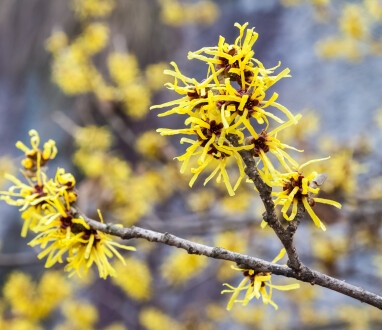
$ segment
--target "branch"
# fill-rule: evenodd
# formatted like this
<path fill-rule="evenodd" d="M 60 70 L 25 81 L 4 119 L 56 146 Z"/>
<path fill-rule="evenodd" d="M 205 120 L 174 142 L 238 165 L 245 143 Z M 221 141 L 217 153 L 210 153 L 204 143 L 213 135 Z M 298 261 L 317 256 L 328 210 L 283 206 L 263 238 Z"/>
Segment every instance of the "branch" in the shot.
<path fill-rule="evenodd" d="M 288 257 L 288 266 L 297 271 L 301 269 L 302 265 L 295 248 L 293 238 L 301 218 L 305 210 L 302 205 L 298 205 L 298 212 L 294 220 L 293 220 L 285 231 L 275 212 L 275 206 L 271 196 L 272 190 L 262 179 L 257 169 L 256 162 L 252 156 L 251 152 L 247 149 L 238 151 L 246 166 L 245 171 L 250 180 L 252 180 L 259 193 L 266 210 L 267 211 L 263 214 L 263 218 L 274 231 L 286 250 Z M 239 137 L 235 135 L 228 135 L 227 138 L 235 147 L 239 147 Z"/>
<path fill-rule="evenodd" d="M 193 242 L 168 233 L 161 233 L 133 226 L 129 228 L 125 228 L 110 224 L 105 224 L 91 219 L 85 218 L 86 221 L 93 229 L 125 239 L 140 238 L 152 242 L 156 242 L 186 250 L 190 254 L 204 255 L 211 258 L 230 261 L 234 262 L 242 267 L 253 269 L 260 272 L 269 272 L 274 274 L 292 278 L 305 282 L 318 285 L 338 292 L 378 308 L 382 310 L 382 297 L 358 287 L 313 270 L 307 267 L 302 265 L 299 271 L 280 265 L 270 263 L 261 259 L 238 253 L 218 247 L 213 247 Z"/>

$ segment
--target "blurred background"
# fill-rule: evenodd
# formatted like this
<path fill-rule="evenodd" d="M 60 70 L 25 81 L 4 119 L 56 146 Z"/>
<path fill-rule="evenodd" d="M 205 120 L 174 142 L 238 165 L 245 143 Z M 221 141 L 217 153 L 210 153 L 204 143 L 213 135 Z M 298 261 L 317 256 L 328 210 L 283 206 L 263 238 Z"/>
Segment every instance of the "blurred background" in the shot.
<path fill-rule="evenodd" d="M 301 122 L 278 136 L 286 143 L 305 150 L 304 154 L 294 153 L 293 157 L 300 162 L 331 155 L 331 159 L 318 165 L 317 172 L 330 174 L 320 195 L 344 203 L 341 212 L 326 205 L 316 205 L 315 211 L 329 229 L 324 234 L 309 219 L 303 221 L 296 235 L 296 244 L 304 263 L 318 270 L 382 295 L 382 202 L 382 155 L 381 150 L 382 104 L 382 1 L 378 0 L 258 0 L 185 1 L 181 0 L 0 0 L 0 190 L 9 187 L 2 173 L 16 174 L 23 155 L 13 146 L 18 139 L 28 143 L 28 131 L 33 128 L 39 131 L 42 140 L 55 139 L 59 149 L 58 157 L 50 164 L 52 176 L 56 167 L 63 167 L 74 174 L 78 182 L 79 206 L 90 217 L 97 218 L 96 209 L 101 209 L 106 220 L 127 226 L 136 225 L 270 260 L 278 254 L 282 245 L 270 229 L 260 229 L 262 206 L 252 184 L 242 184 L 235 197 L 229 197 L 223 185 L 211 182 L 204 188 L 200 178 L 192 189 L 187 185 L 192 173 L 180 176 L 178 160 L 172 160 L 185 150 L 178 137 L 164 138 L 154 131 L 159 127 L 182 128 L 184 118 L 174 116 L 157 118 L 158 110 L 148 111 L 151 105 L 173 100 L 177 95 L 162 86 L 173 79 L 162 74 L 174 60 L 186 76 L 204 79 L 207 67 L 197 60 L 187 61 L 187 52 L 217 45 L 220 34 L 231 44 L 239 34 L 233 23 L 249 23 L 260 36 L 254 47 L 255 55 L 266 67 L 273 67 L 281 60 L 281 70 L 290 67 L 292 77 L 278 82 L 276 88 L 280 102 L 295 114 L 303 113 Z M 125 253 L 126 266 L 114 261 L 119 277 L 106 280 L 98 279 L 96 273 L 83 279 L 67 277 L 61 266 L 45 271 L 43 260 L 37 259 L 38 251 L 26 244 L 33 236 L 22 239 L 20 235 L 22 221 L 17 209 L 0 203 L 0 278 L 1 282 L 0 327 L 4 329 L 268 329 L 381 329 L 382 317 L 378 310 L 331 291 L 303 283 L 298 291 L 274 292 L 273 299 L 279 306 L 279 311 L 252 300 L 247 307 L 236 306 L 228 313 L 225 309 L 230 295 L 221 295 L 223 282 L 236 286 L 242 281 L 227 263 L 191 255 L 182 250 L 137 240 L 132 241 L 138 252 Z M 274 275 L 272 283 L 281 285 L 294 282 Z"/>

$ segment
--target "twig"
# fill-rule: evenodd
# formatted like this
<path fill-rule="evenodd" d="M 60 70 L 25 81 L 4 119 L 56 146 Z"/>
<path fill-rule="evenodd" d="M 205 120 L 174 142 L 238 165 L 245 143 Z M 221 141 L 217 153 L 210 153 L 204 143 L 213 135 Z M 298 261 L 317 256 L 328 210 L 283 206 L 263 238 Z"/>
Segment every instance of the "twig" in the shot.
<path fill-rule="evenodd" d="M 250 180 L 252 180 L 259 193 L 266 210 L 267 211 L 263 214 L 263 218 L 274 231 L 286 250 L 289 259 L 288 266 L 297 271 L 301 270 L 302 265 L 294 245 L 293 237 L 299 223 L 302 213 L 303 215 L 304 210 L 303 206 L 299 205 L 298 213 L 295 220 L 292 221 L 293 225 L 289 231 L 284 229 L 275 212 L 275 206 L 271 196 L 272 190 L 262 179 L 257 169 L 256 163 L 252 156 L 251 152 L 247 149 L 238 151 L 246 166 L 245 171 Z M 228 135 L 227 139 L 231 142 L 233 146 L 238 147 L 239 145 L 238 141 L 239 137 L 235 135 Z"/>
<path fill-rule="evenodd" d="M 338 292 L 378 308 L 382 310 L 382 297 L 358 287 L 313 270 L 303 265 L 301 267 L 299 271 L 293 269 L 288 267 L 271 263 L 258 258 L 245 255 L 231 251 L 218 247 L 213 247 L 193 242 L 173 235 L 168 233 L 161 233 L 133 226 L 129 228 L 118 227 L 112 224 L 107 224 L 86 218 L 86 221 L 93 229 L 125 239 L 140 238 L 152 242 L 156 242 L 179 248 L 186 250 L 190 254 L 204 255 L 211 258 L 230 261 L 234 262 L 241 266 L 261 272 L 270 272 L 277 275 L 294 278 L 301 281 L 321 286 Z"/>

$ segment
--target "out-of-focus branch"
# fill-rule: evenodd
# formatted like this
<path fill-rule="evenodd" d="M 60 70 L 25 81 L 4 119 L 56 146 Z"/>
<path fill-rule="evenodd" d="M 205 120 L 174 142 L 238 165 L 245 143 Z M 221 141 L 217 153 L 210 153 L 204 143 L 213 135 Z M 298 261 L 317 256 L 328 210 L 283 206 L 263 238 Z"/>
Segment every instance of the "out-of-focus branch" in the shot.
<path fill-rule="evenodd" d="M 295 220 L 292 221 L 289 229 L 284 229 L 275 212 L 275 206 L 271 196 L 272 190 L 262 179 L 257 169 L 256 162 L 252 156 L 251 152 L 247 149 L 238 151 L 246 166 L 245 171 L 250 180 L 252 180 L 259 193 L 266 210 L 267 211 L 263 214 L 263 218 L 274 231 L 285 248 L 289 259 L 288 266 L 297 271 L 301 269 L 302 265 L 295 247 L 293 238 L 302 215 L 304 211 L 304 206 L 299 205 L 297 214 Z M 235 135 L 228 135 L 227 139 L 236 147 L 240 146 L 238 141 L 239 137 Z"/>
<path fill-rule="evenodd" d="M 160 243 L 186 250 L 190 254 L 204 255 L 211 258 L 230 261 L 234 262 L 241 267 L 252 269 L 259 272 L 270 272 L 277 275 L 294 278 L 301 281 L 321 286 L 338 292 L 378 308 L 382 310 L 382 297 L 358 287 L 313 270 L 301 264 L 301 268 L 297 271 L 291 268 L 271 263 L 258 258 L 238 253 L 218 247 L 213 247 L 193 242 L 168 233 L 162 233 L 138 227 L 123 228 L 112 224 L 107 224 L 86 218 L 86 221 L 91 228 L 125 239 L 139 238 L 152 242 Z"/>

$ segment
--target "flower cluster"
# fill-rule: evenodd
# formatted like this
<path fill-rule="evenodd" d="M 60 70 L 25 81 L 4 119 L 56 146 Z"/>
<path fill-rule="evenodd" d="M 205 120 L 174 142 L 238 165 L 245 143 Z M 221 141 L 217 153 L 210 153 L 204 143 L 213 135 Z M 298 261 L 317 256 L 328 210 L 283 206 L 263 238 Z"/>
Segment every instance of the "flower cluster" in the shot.
<path fill-rule="evenodd" d="M 194 2 L 189 1 L 185 3 L 178 0 L 157 0 L 161 8 L 161 19 L 163 23 L 173 26 L 178 26 L 188 24 L 194 24 L 209 25 L 213 23 L 218 19 L 220 12 L 219 8 L 213 1 L 205 0 Z"/>
<path fill-rule="evenodd" d="M 261 296 L 264 305 L 271 304 L 277 311 L 278 307 L 271 299 L 272 297 L 272 289 L 276 289 L 285 291 L 297 289 L 301 286 L 299 284 L 295 284 L 279 286 L 276 286 L 271 283 L 271 273 L 257 272 L 251 269 L 240 269 L 233 266 L 233 269 L 243 272 L 244 278 L 241 282 L 238 287 L 234 287 L 230 285 L 225 283 L 225 286 L 229 287 L 229 290 L 223 290 L 222 293 L 232 293 L 231 298 L 227 306 L 227 310 L 230 310 L 233 306 L 235 302 L 240 302 L 243 306 L 247 305 L 249 301 L 256 297 L 258 300 Z M 275 263 L 283 257 L 285 253 L 285 249 L 282 249 L 280 253 L 271 263 Z M 245 296 L 243 300 L 239 300 L 237 299 L 240 293 L 245 290 L 246 291 Z"/>
<path fill-rule="evenodd" d="M 267 165 L 271 164 L 265 154 L 269 151 L 276 155 L 286 169 L 290 170 L 285 158 L 296 167 L 296 162 L 282 149 L 290 147 L 281 143 L 273 136 L 279 131 L 297 122 L 299 116 L 294 116 L 283 106 L 275 101 L 279 95 L 275 92 L 270 98 L 266 99 L 267 90 L 279 80 L 289 75 L 289 68 L 276 75 L 273 75 L 275 68 L 265 69 L 261 62 L 253 57 L 254 53 L 251 49 L 257 38 L 257 34 L 251 29 L 247 29 L 245 38 L 244 34 L 247 24 L 243 25 L 235 24 L 240 30 L 240 35 L 236 40 L 234 45 L 227 44 L 222 36 L 217 47 L 207 47 L 195 52 L 189 52 L 189 60 L 194 58 L 207 62 L 209 68 L 206 79 L 201 82 L 182 75 L 175 63 L 171 63 L 175 70 L 164 72 L 175 77 L 175 83 L 166 86 L 184 97 L 152 108 L 174 107 L 158 116 L 165 116 L 175 113 L 189 116 L 185 121 L 189 128 L 175 130 L 171 129 L 161 129 L 157 130 L 163 135 L 183 134 L 192 135 L 194 139 L 182 138 L 180 143 L 187 143 L 191 144 L 184 155 L 177 157 L 183 164 L 180 172 L 184 172 L 190 159 L 198 154 L 198 167 L 191 170 L 194 175 L 189 183 L 191 187 L 201 172 L 210 164 L 216 164 L 215 168 L 205 180 L 204 185 L 217 174 L 217 182 L 223 180 L 230 195 L 234 195 L 236 190 L 245 174 L 242 160 L 238 152 L 243 149 L 252 150 L 254 155 L 261 155 L 261 160 Z M 227 162 L 230 158 L 234 158 L 240 171 L 240 175 L 233 189 L 226 169 Z M 244 140 L 243 129 L 248 129 L 252 139 L 249 145 L 242 145 L 238 147 L 231 145 L 227 139 L 228 135 L 237 135 L 241 144 Z M 286 122 L 267 109 L 270 105 L 284 113 L 289 121 Z M 270 118 L 282 125 L 271 132 L 267 133 Z M 252 119 L 259 125 L 266 124 L 266 127 L 257 133 Z M 274 172 L 273 166 L 269 166 L 270 171 Z M 234 87 L 234 83 L 238 83 L 238 87 Z"/>
<path fill-rule="evenodd" d="M 36 322 L 47 317 L 53 310 L 59 306 L 63 299 L 69 296 L 71 292 L 71 288 L 68 281 L 61 274 L 61 272 L 52 271 L 44 273 L 38 284 L 34 282 L 30 276 L 20 272 L 12 272 L 4 286 L 3 292 L 3 296 L 5 300 L 10 306 L 13 314 L 31 321 Z M 60 282 L 60 286 L 56 284 Z"/>
<path fill-rule="evenodd" d="M 119 51 L 107 53 L 106 65 L 109 77 L 106 77 L 93 61 L 94 57 L 103 52 L 109 43 L 110 29 L 106 22 L 101 22 L 99 18 L 106 19 L 111 13 L 115 4 L 115 0 L 73 0 L 73 9 L 81 21 L 82 30 L 80 34 L 72 40 L 64 31 L 56 31 L 46 40 L 46 48 L 53 55 L 52 70 L 52 79 L 66 95 L 78 95 L 88 93 L 93 94 L 99 102 L 111 102 L 117 107 L 123 108 L 128 116 L 135 120 L 139 120 L 147 115 L 152 91 L 158 90 L 158 85 L 162 86 L 164 82 L 163 69 L 167 68 L 166 64 L 160 62 L 148 66 L 146 72 L 140 72 L 138 61 L 134 54 Z"/>
<path fill-rule="evenodd" d="M 312 160 L 299 166 L 298 170 L 293 172 L 278 175 L 278 179 L 272 182 L 272 186 L 278 186 L 282 188 L 282 192 L 275 192 L 271 195 L 276 196 L 275 205 L 282 205 L 281 212 L 286 220 L 291 221 L 294 219 L 297 213 L 298 203 L 302 202 L 309 215 L 310 215 L 316 225 L 325 231 L 327 229 L 312 209 L 316 202 L 320 203 L 329 204 L 338 208 L 341 208 L 341 204 L 331 200 L 322 198 L 312 197 L 312 194 L 318 194 L 320 184 L 317 180 L 318 174 L 317 172 L 313 172 L 306 176 L 303 175 L 302 169 L 306 166 L 318 161 L 324 160 L 327 158 L 323 159 Z M 287 213 L 292 204 L 292 211 L 289 217 Z"/>
<path fill-rule="evenodd" d="M 0 198 L 9 204 L 20 207 L 20 211 L 24 222 L 21 234 L 25 238 L 29 229 L 38 235 L 28 245 L 41 247 L 42 251 L 37 258 L 47 257 L 46 264 L 47 269 L 58 263 L 63 263 L 65 255 L 68 263 L 65 268 L 71 276 L 76 273 L 80 276 L 87 273 L 93 262 L 97 265 L 100 277 L 105 278 L 109 275 L 114 276 L 115 271 L 107 260 L 115 255 L 123 262 L 125 261 L 115 247 L 132 250 L 136 248 L 121 245 L 112 241 L 111 237 L 99 231 L 92 229 L 78 212 L 75 205 L 77 194 L 75 190 L 75 180 L 72 174 L 68 173 L 62 168 L 58 168 L 54 179 L 48 179 L 44 166 L 49 160 L 54 158 L 57 152 L 55 142 L 51 140 L 44 144 L 43 150 L 39 149 L 40 140 L 38 133 L 34 130 L 30 131 L 32 149 L 19 142 L 15 145 L 24 152 L 26 157 L 21 164 L 25 168 L 21 171 L 25 178 L 26 184 L 12 175 L 6 175 L 13 184 L 7 191 L 0 191 Z M 103 216 L 99 213 L 101 221 Z"/>
<path fill-rule="evenodd" d="M 84 184 L 93 187 L 98 187 L 89 192 L 90 198 L 105 211 L 113 212 L 122 224 L 126 226 L 130 226 L 136 223 L 141 217 L 150 213 L 154 205 L 162 201 L 173 193 L 172 189 L 163 186 L 163 180 L 168 179 L 171 174 L 165 169 L 158 171 L 152 168 L 142 169 L 138 172 L 134 172 L 133 166 L 130 162 L 116 154 L 112 150 L 113 141 L 111 133 L 106 127 L 99 127 L 91 125 L 83 127 L 77 127 L 74 132 L 74 137 L 76 148 L 73 159 L 74 164 L 85 174 L 86 178 Z M 160 149 L 160 142 L 156 138 L 156 149 L 154 150 L 153 146 L 152 137 L 148 136 L 141 141 L 141 137 L 136 140 L 136 144 L 139 145 L 139 151 L 144 153 L 147 158 L 151 151 L 156 152 L 150 155 L 154 157 Z M 108 192 L 101 195 L 98 191 Z M 129 194 L 125 193 L 129 190 Z"/>
<path fill-rule="evenodd" d="M 309 187 L 316 174 L 304 177 L 301 171 L 302 167 L 285 150 L 290 149 L 302 152 L 280 141 L 277 137 L 278 133 L 296 124 L 302 118 L 300 114 L 294 115 L 284 106 L 276 102 L 278 93 L 269 94 L 269 89 L 281 79 L 289 76 L 290 69 L 286 68 L 278 74 L 273 73 L 281 64 L 267 70 L 255 56 L 252 48 L 259 35 L 252 29 L 246 29 L 248 23 L 241 25 L 236 22 L 235 26 L 239 29 L 239 35 L 232 45 L 226 43 L 225 38 L 221 36 L 217 47 L 206 47 L 188 54 L 188 59 L 197 59 L 207 63 L 208 69 L 206 78 L 200 82 L 182 74 L 175 63 L 171 63 L 174 69 L 164 71 L 175 78 L 175 82 L 166 84 L 168 88 L 181 95 L 179 99 L 151 107 L 151 109 L 172 107 L 158 116 L 177 114 L 186 116 L 185 122 L 186 128 L 178 129 L 157 129 L 163 135 L 185 134 L 193 138 L 181 138 L 180 142 L 190 144 L 185 153 L 177 158 L 183 162 L 180 172 L 184 173 L 189 163 L 195 165 L 190 169 L 193 174 L 189 184 L 191 188 L 199 175 L 210 167 L 213 171 L 205 178 L 204 185 L 217 175 L 217 182 L 223 181 L 228 191 L 229 195 L 233 196 L 245 174 L 243 161 L 239 153 L 242 150 L 248 150 L 254 158 L 258 159 L 257 166 L 262 179 L 271 187 L 280 187 L 283 192 L 273 193 L 277 197 L 275 203 L 283 206 L 282 212 L 286 220 L 293 220 L 296 213 L 298 202 L 302 202 L 317 225 L 324 229 L 323 225 L 311 209 L 313 201 L 311 194 L 316 194 L 319 189 Z M 239 170 L 239 176 L 234 186 L 232 187 L 227 169 L 227 163 L 234 158 Z M 316 198 L 316 201 L 340 207 L 338 203 Z M 287 216 L 287 211 L 292 204 L 292 216 Z M 278 126 L 270 130 L 271 121 Z M 278 160 L 279 165 L 275 166 L 272 157 Z M 238 143 L 233 144 L 233 136 Z M 251 136 L 245 137 L 245 132 Z"/>

